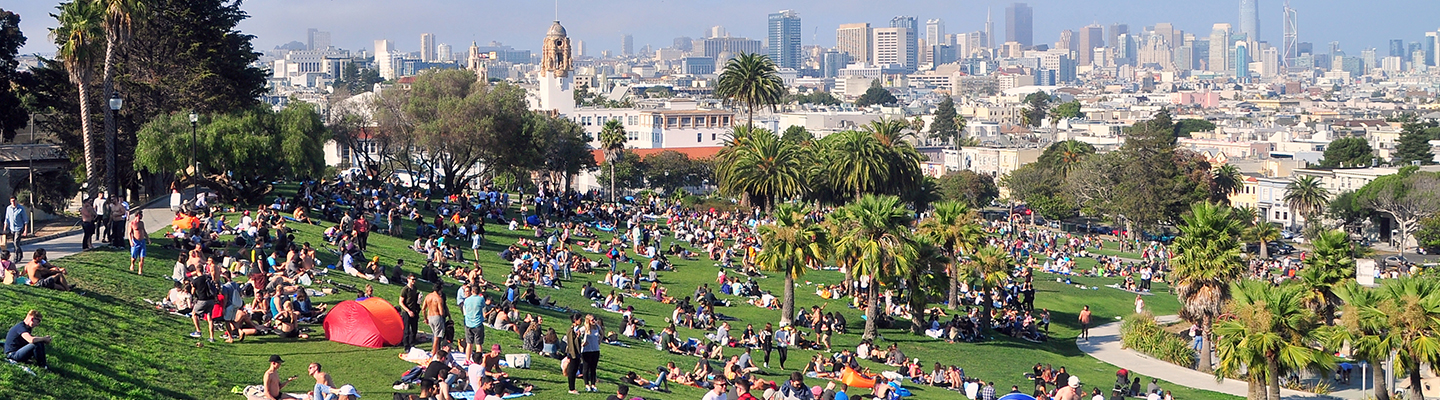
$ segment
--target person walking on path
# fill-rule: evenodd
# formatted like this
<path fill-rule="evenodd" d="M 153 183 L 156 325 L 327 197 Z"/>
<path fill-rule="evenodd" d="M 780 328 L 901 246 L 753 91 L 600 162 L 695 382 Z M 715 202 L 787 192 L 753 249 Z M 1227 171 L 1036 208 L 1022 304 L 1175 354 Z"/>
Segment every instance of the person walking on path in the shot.
<path fill-rule="evenodd" d="M 1079 337 L 1086 340 L 1090 339 L 1088 334 L 1092 316 L 1088 305 L 1085 305 L 1080 312 L 1078 317 L 1081 329 Z"/>
<path fill-rule="evenodd" d="M 94 199 L 91 198 L 81 202 L 81 207 L 80 212 L 82 223 L 83 233 L 81 250 L 89 250 L 92 246 L 92 239 L 96 232 L 96 224 L 97 214 L 94 205 Z"/>
<path fill-rule="evenodd" d="M 21 240 L 26 228 L 29 224 L 28 213 L 26 209 L 18 203 L 16 197 L 11 196 L 9 200 L 9 205 L 6 209 L 5 216 L 5 229 L 6 239 L 13 243 L 14 249 L 13 257 L 17 263 L 24 258 L 22 256 Z M 6 245 L 4 249 L 9 249 L 10 245 Z"/>
<path fill-rule="evenodd" d="M 129 240 L 131 257 L 130 266 L 131 271 L 135 271 L 139 275 L 143 275 L 143 267 L 148 241 L 148 233 L 143 222 L 143 210 L 137 210 L 127 225 L 127 236 Z"/>

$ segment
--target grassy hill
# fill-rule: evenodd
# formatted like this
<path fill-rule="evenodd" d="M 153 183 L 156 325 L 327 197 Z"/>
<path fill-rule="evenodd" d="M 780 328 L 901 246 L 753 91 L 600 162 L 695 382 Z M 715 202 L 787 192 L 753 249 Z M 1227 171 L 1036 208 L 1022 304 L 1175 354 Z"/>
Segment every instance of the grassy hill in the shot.
<path fill-rule="evenodd" d="M 228 392 L 235 385 L 258 384 L 269 354 L 281 354 L 287 361 L 280 374 L 303 376 L 287 391 L 306 392 L 313 382 L 303 374 L 309 361 L 322 363 L 338 384 L 353 384 L 366 396 L 387 397 L 393 381 L 412 364 L 398 359 L 399 348 L 369 349 L 327 342 L 318 324 L 310 340 L 288 340 L 265 335 L 233 344 L 201 342 L 186 336 L 192 330 L 190 320 L 159 312 L 141 299 L 160 299 L 172 285 L 166 276 L 177 253 L 158 247 L 169 239 L 151 241 L 148 275 L 141 277 L 127 271 L 128 254 L 119 250 L 93 251 L 54 261 L 70 270 L 71 279 L 80 286 L 76 292 L 64 293 L 18 286 L 0 287 L 0 326 L 18 322 L 29 308 L 45 310 L 46 318 L 36 333 L 57 336 L 50 350 L 52 370 L 32 377 L 12 366 L 0 365 L 0 398 L 55 399 L 202 399 L 241 398 Z M 935 362 L 961 365 L 968 375 L 996 381 L 999 386 L 1019 385 L 1028 392 L 1028 382 L 1021 376 L 1037 362 L 1065 367 L 1089 386 L 1113 382 L 1114 367 L 1084 355 L 1075 347 L 1076 315 L 1082 305 L 1089 305 L 1099 321 L 1108 321 L 1132 311 L 1134 294 L 1102 287 L 1115 279 L 1079 278 L 1076 283 L 1101 289 L 1084 290 L 1058 283 L 1049 275 L 1036 277 L 1037 308 L 1049 308 L 1054 320 L 1051 342 L 1038 344 L 1002 337 L 984 343 L 950 344 L 896 330 L 881 330 L 887 342 L 897 342 L 908 356 L 919 358 L 926 369 Z M 688 369 L 697 359 L 653 350 L 649 343 L 627 341 L 632 347 L 603 346 L 600 372 L 602 393 L 582 394 L 581 398 L 604 398 L 620 376 L 631 370 L 653 379 L 655 367 L 671 360 Z M 660 274 L 660 279 L 672 294 L 689 293 L 703 283 L 713 283 L 718 269 L 710 260 L 677 261 L 677 271 Z M 511 371 L 513 377 L 532 383 L 548 398 L 565 392 L 565 382 L 557 361 L 535 356 L 532 369 Z M 604 318 L 608 330 L 619 330 L 619 315 L 591 308 L 577 289 L 586 280 L 597 281 L 604 276 L 577 274 L 564 290 L 536 289 L 566 306 Z M 480 260 L 490 281 L 501 281 L 509 266 L 495 254 L 530 231 L 509 231 L 494 223 Z M 386 266 L 404 258 L 409 272 L 418 273 L 423 256 L 406 248 L 412 240 L 372 234 L 368 256 L 378 256 Z M 779 322 L 779 312 L 745 305 L 742 298 L 720 295 L 740 305 L 716 310 L 741 320 L 731 323 L 736 336 L 749 323 Z M 856 347 L 862 322 L 860 311 L 832 301 L 825 310 L 844 313 L 853 333 L 834 337 L 835 349 Z M 674 306 L 646 300 L 628 299 L 651 328 L 661 328 Z M 1157 314 L 1174 314 L 1179 304 L 1158 283 L 1146 304 Z M 786 370 L 766 369 L 767 378 L 779 380 L 801 367 L 815 352 L 793 351 Z M 485 340 L 503 345 L 507 353 L 521 352 L 517 335 L 490 330 Z M 563 328 L 569 316 L 521 305 L 521 312 L 546 316 L 545 327 Z M 1235 399 L 1226 395 L 1165 385 L 1182 399 Z M 321 245 L 321 226 L 295 225 L 297 241 Z M 919 399 L 962 399 L 961 393 L 912 386 Z M 824 303 L 809 285 L 797 289 L 797 308 Z M 833 271 L 813 271 L 800 281 L 838 283 L 843 276 Z M 702 390 L 674 385 L 675 394 L 646 397 L 669 398 L 699 398 Z M 401 287 L 374 283 L 376 295 L 394 302 Z M 368 282 L 333 271 L 326 279 L 362 288 Z M 778 277 L 758 280 L 762 289 L 778 293 L 782 282 Z M 331 304 L 355 298 L 353 294 L 341 293 L 312 300 Z M 704 332 L 681 328 L 677 337 L 703 337 Z M 321 250 L 322 262 L 333 265 L 337 257 Z M 880 371 L 885 366 L 863 361 L 863 365 Z M 458 321 L 460 307 L 451 307 Z M 824 385 L 820 380 L 811 379 L 806 383 Z M 742 350 L 727 349 L 727 356 Z"/>

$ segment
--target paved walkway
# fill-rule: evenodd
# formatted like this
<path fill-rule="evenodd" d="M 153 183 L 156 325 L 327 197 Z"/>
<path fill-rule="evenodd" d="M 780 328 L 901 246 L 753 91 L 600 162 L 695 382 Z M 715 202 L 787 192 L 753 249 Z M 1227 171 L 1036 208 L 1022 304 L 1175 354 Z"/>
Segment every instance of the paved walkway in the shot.
<path fill-rule="evenodd" d="M 1196 389 L 1205 390 L 1243 397 L 1248 395 L 1248 384 L 1243 381 L 1228 379 L 1217 381 L 1213 375 L 1186 368 L 1133 351 L 1122 348 L 1120 337 L 1121 322 L 1113 322 L 1090 329 L 1090 340 L 1077 339 L 1077 345 L 1081 351 L 1104 362 L 1151 377 L 1157 378 L 1175 384 Z M 1314 394 L 1282 388 L 1282 397 L 1287 398 L 1314 398 Z M 1164 316 L 1156 318 L 1163 323 L 1176 321 L 1175 316 Z"/>
<path fill-rule="evenodd" d="M 72 234 L 36 242 L 32 241 L 21 241 L 25 253 L 26 261 L 33 249 L 44 248 L 47 254 L 47 258 L 53 261 L 81 252 L 81 244 L 84 234 Z M 143 206 L 144 216 L 143 221 L 147 229 L 152 233 L 169 229 L 171 223 L 175 217 L 175 213 L 169 209 L 169 196 L 165 196 L 150 202 Z M 95 238 L 94 242 L 101 242 Z"/>

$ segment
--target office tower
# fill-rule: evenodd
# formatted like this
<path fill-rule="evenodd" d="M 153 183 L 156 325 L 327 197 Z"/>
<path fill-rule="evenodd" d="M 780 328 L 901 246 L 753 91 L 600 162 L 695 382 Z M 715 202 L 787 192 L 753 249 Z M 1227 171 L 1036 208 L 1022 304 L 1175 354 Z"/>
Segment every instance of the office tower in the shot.
<path fill-rule="evenodd" d="M 1103 40 L 1104 27 L 1097 24 L 1093 24 L 1080 29 L 1078 45 L 1075 50 L 1078 56 L 1077 63 L 1080 66 L 1093 65 L 1098 61 L 1093 58 L 1094 48 L 1104 48 L 1104 38 Z"/>
<path fill-rule="evenodd" d="M 374 62 L 381 77 L 388 80 L 395 78 L 395 60 L 398 60 L 400 56 L 395 50 L 391 41 L 382 39 L 374 41 Z"/>
<path fill-rule="evenodd" d="M 843 52 L 836 50 L 829 50 L 821 55 L 821 67 L 822 77 L 829 78 L 834 78 L 838 76 L 838 71 L 848 65 L 850 56 Z"/>
<path fill-rule="evenodd" d="M 422 62 L 433 62 L 437 59 L 436 55 L 435 40 L 435 35 L 431 33 L 423 33 L 421 36 L 421 49 L 420 54 Z"/>
<path fill-rule="evenodd" d="M 632 35 L 624 34 L 621 39 L 621 56 L 630 56 L 634 54 L 633 39 Z"/>
<path fill-rule="evenodd" d="M 1258 4 L 1259 0 L 1240 0 L 1240 20 L 1239 33 L 1245 35 L 1247 41 L 1257 42 L 1260 41 L 1260 22 L 1258 8 Z"/>
<path fill-rule="evenodd" d="M 1172 49 L 1182 45 L 1181 31 L 1175 29 L 1171 23 L 1157 23 L 1153 29 L 1154 34 L 1160 36 Z"/>
<path fill-rule="evenodd" d="M 1426 53 L 1425 65 L 1430 66 L 1440 65 L 1440 62 L 1437 62 L 1437 57 L 1440 57 L 1437 53 L 1437 44 L 1440 44 L 1440 32 L 1425 32 L 1424 37 L 1424 41 L 1422 41 L 1422 50 Z"/>
<path fill-rule="evenodd" d="M 1190 44 L 1176 46 L 1172 54 L 1174 67 L 1177 70 L 1184 71 L 1196 69 L 1195 63 L 1196 57 L 1196 51 L 1194 46 Z"/>
<path fill-rule="evenodd" d="M 1291 8 L 1288 0 L 1286 0 L 1283 9 L 1284 16 L 1283 19 L 1283 47 L 1281 56 L 1283 65 L 1288 68 L 1294 66 L 1292 60 L 1298 58 L 1300 54 L 1298 46 L 1298 16 L 1295 9 Z"/>
<path fill-rule="evenodd" d="M 1389 49 L 1388 56 L 1402 57 L 1406 54 L 1404 41 L 1401 39 L 1393 39 L 1389 41 Z"/>
<path fill-rule="evenodd" d="M 1231 25 L 1227 23 L 1218 23 L 1213 25 L 1209 43 L 1209 53 L 1208 62 L 1209 70 L 1215 72 L 1221 72 L 1230 70 L 1234 65 L 1229 62 L 1232 54 L 1229 50 L 1231 41 Z"/>
<path fill-rule="evenodd" d="M 801 51 L 801 20 L 797 13 L 791 10 L 785 10 L 768 15 L 768 52 L 770 57 L 779 68 L 800 69 L 803 57 Z"/>
<path fill-rule="evenodd" d="M 1368 49 L 1362 50 L 1361 55 L 1363 70 L 1367 73 L 1377 67 L 1378 63 L 1377 50 L 1373 47 Z"/>
<path fill-rule="evenodd" d="M 1135 39 L 1129 33 L 1124 33 L 1116 37 L 1113 44 L 1115 60 L 1113 64 L 1117 66 L 1130 65 L 1132 66 L 1136 64 L 1138 57 L 1136 53 L 1137 48 Z"/>
<path fill-rule="evenodd" d="M 1059 39 L 1055 44 L 1055 48 L 1070 51 L 1074 51 L 1078 45 L 1078 39 L 1074 31 L 1068 29 L 1061 32 Z"/>
<path fill-rule="evenodd" d="M 913 70 L 916 65 L 914 44 L 913 31 L 907 28 L 893 27 L 889 28 L 872 28 L 872 60 L 874 64 L 881 65 L 889 64 L 909 70 Z"/>
<path fill-rule="evenodd" d="M 672 47 L 678 50 L 687 52 L 693 50 L 693 40 L 689 37 L 679 37 L 674 39 Z"/>
<path fill-rule="evenodd" d="M 1033 45 L 1032 34 L 1033 36 L 1033 10 L 1025 3 L 1012 3 L 1006 10 L 1006 41 L 1019 43 L 1027 47 Z"/>
<path fill-rule="evenodd" d="M 1249 54 L 1247 41 L 1235 41 L 1232 58 L 1234 62 L 1232 67 L 1234 71 L 1234 76 L 1244 82 L 1249 76 Z"/>
<path fill-rule="evenodd" d="M 1279 71 L 1279 53 L 1276 48 L 1268 46 L 1264 46 L 1260 53 L 1261 55 L 1260 61 L 1262 66 L 1261 71 L 1261 76 L 1265 78 L 1271 78 L 1277 76 Z"/>
<path fill-rule="evenodd" d="M 1424 71 L 1426 68 L 1427 56 L 1424 50 L 1420 49 L 1421 50 L 1416 50 L 1412 53 L 1411 62 L 1411 69 L 1417 71 Z"/>
<path fill-rule="evenodd" d="M 448 44 L 442 43 L 437 45 L 436 46 L 436 59 L 439 61 L 452 61 L 452 47 Z"/>
<path fill-rule="evenodd" d="M 976 31 L 962 34 L 956 39 L 960 48 L 957 53 L 957 58 L 967 58 L 972 57 L 982 52 L 982 49 L 988 48 L 986 44 L 988 40 L 984 32 Z"/>
<path fill-rule="evenodd" d="M 576 58 L 588 56 L 586 44 L 583 40 L 576 40 L 574 48 L 574 55 Z"/>
<path fill-rule="evenodd" d="M 926 22 L 925 38 L 924 38 L 929 45 L 939 45 L 952 44 L 947 41 L 947 36 L 945 33 L 945 25 L 943 20 L 939 19 L 931 19 Z"/>
<path fill-rule="evenodd" d="M 891 19 L 891 28 L 903 28 L 909 30 L 910 43 L 906 50 L 911 53 L 907 54 L 907 59 L 912 63 L 906 66 L 912 69 L 920 63 L 920 31 L 917 18 L 913 16 L 898 16 Z"/>
<path fill-rule="evenodd" d="M 987 18 L 985 23 L 984 36 L 985 41 L 983 42 L 985 48 L 995 48 L 994 38 L 993 23 L 991 17 L 991 9 L 987 7 Z"/>
<path fill-rule="evenodd" d="M 1101 46 L 1117 46 L 1119 36 L 1125 34 L 1129 33 L 1128 25 L 1117 23 L 1111 25 L 1107 36 L 1106 37 L 1107 41 Z"/>
<path fill-rule="evenodd" d="M 852 24 L 842 24 L 837 30 L 837 41 L 836 50 L 848 54 L 852 62 L 871 64 L 871 28 L 869 23 L 856 23 Z"/>
<path fill-rule="evenodd" d="M 307 50 L 326 50 L 331 44 L 331 32 L 319 31 L 313 28 L 311 28 L 307 30 Z"/>
<path fill-rule="evenodd" d="M 703 36 L 706 38 L 712 38 L 729 37 L 728 33 L 724 27 L 717 25 L 709 28 Z"/>

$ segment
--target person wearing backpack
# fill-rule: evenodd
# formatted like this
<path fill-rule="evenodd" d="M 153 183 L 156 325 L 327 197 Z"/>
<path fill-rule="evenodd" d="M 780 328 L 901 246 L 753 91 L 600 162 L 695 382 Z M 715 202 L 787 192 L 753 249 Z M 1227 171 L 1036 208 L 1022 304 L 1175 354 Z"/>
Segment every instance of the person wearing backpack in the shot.
<path fill-rule="evenodd" d="M 203 313 L 208 323 L 209 341 L 215 342 L 213 310 L 218 296 L 218 289 L 209 274 L 201 273 L 192 278 L 190 284 L 191 295 L 195 303 L 191 313 L 194 331 L 189 335 L 194 338 L 202 337 L 199 328 L 199 321 Z"/>

